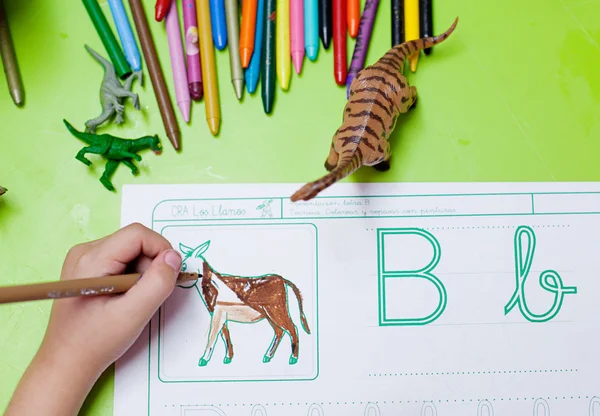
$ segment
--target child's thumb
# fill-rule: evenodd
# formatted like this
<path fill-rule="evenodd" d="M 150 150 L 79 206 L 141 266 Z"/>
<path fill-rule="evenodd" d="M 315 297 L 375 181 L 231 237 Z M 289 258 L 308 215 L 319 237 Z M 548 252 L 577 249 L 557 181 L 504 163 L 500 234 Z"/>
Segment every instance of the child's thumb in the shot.
<path fill-rule="evenodd" d="M 149 319 L 169 296 L 173 290 L 181 267 L 182 261 L 181 257 L 175 250 L 166 250 L 158 255 L 153 261 L 148 269 L 144 272 L 139 280 L 125 295 L 130 299 L 126 302 L 131 302 L 142 315 Z"/>

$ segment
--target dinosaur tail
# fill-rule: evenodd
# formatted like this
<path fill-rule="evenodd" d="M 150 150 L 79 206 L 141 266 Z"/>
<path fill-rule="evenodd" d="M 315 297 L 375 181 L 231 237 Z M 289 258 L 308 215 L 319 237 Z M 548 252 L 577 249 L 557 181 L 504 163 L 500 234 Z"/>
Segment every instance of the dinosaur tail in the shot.
<path fill-rule="evenodd" d="M 302 297 L 302 296 L 299 290 L 295 284 L 288 280 L 284 278 L 283 279 L 285 283 L 286 284 L 292 288 L 297 299 L 299 306 L 300 311 L 300 315 L 302 326 L 306 333 L 309 334 L 311 333 L 309 328 L 308 323 L 303 310 Z"/>
<path fill-rule="evenodd" d="M 63 119 L 63 121 L 67 128 L 71 133 L 72 135 L 81 140 L 89 144 L 94 144 L 87 138 L 86 134 L 75 129 L 67 120 Z"/>
<path fill-rule="evenodd" d="M 455 29 L 458 22 L 458 16 L 451 26 L 444 32 L 436 36 L 417 39 L 402 43 L 397 45 L 392 48 L 380 59 L 381 63 L 386 63 L 391 64 L 395 67 L 402 67 L 402 63 L 410 56 L 417 53 L 421 50 L 430 48 L 446 40 Z M 373 66 L 377 66 L 377 62 L 376 64 Z"/>
<path fill-rule="evenodd" d="M 340 159 L 339 163 L 327 174 L 318 180 L 308 183 L 291 196 L 291 201 L 294 202 L 301 200 L 307 201 L 315 197 L 320 192 L 348 176 L 358 169 L 362 164 L 362 154 L 358 148 L 355 148 L 351 155 Z"/>
<path fill-rule="evenodd" d="M 111 63 L 106 59 L 95 51 L 90 47 L 88 45 L 84 45 L 84 46 L 89 53 L 99 62 L 103 65 L 105 69 L 107 69 L 111 68 Z"/>

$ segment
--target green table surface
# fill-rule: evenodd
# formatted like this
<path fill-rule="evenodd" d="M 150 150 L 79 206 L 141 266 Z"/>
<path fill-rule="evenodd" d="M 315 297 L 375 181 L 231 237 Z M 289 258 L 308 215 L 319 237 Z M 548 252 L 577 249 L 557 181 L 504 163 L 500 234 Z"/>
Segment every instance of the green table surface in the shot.
<path fill-rule="evenodd" d="M 105 163 L 97 157 L 89 156 L 95 163 L 90 169 L 73 158 L 83 145 L 66 131 L 61 119 L 66 118 L 78 128 L 101 111 L 97 92 L 104 72 L 84 49 L 84 42 L 107 56 L 81 2 L 62 0 L 4 0 L 26 90 L 26 107 L 14 107 L 4 81 L 0 82 L 0 183 L 10 191 L 0 199 L 0 284 L 14 284 L 58 279 L 64 256 L 72 245 L 104 236 L 119 227 L 121 185 L 127 183 L 206 183 L 305 182 L 321 175 L 333 132 L 339 127 L 346 91 L 334 84 L 332 47 L 326 52 L 321 46 L 317 63 L 305 59 L 302 75 L 293 74 L 289 92 L 277 91 L 274 114 L 266 116 L 262 109 L 260 92 L 237 102 L 230 79 L 228 50 L 216 52 L 223 125 L 217 139 L 209 134 L 203 102 L 194 104 L 191 123 L 186 125 L 175 106 L 183 134 L 182 151 L 177 154 L 166 138 L 145 64 L 143 88 L 134 83 L 134 91 L 140 94 L 142 109 L 138 112 L 127 102 L 125 125 L 107 125 L 98 130 L 130 138 L 158 132 L 166 149 L 160 157 L 144 151 L 139 176 L 134 178 L 124 165 L 118 169 L 113 180 L 118 192 L 108 193 L 98 181 Z M 600 1 L 594 0 L 449 0 L 434 2 L 434 25 L 436 34 L 446 29 L 457 15 L 460 20 L 455 33 L 429 56 L 422 55 L 416 73 L 408 73 L 409 82 L 418 88 L 418 108 L 399 120 L 393 139 L 392 170 L 382 174 L 366 167 L 347 181 L 600 181 Z M 0 306 L 0 410 L 4 408 L 44 335 L 51 303 L 43 301 Z M 366 62 L 371 64 L 390 47 L 390 0 L 382 0 Z M 113 375 L 112 367 L 101 379 L 86 402 L 83 415 L 112 415 Z M 170 92 L 175 99 L 164 25 L 153 21 L 154 1 L 143 1 Z M 112 19 L 106 0 L 99 3 L 112 25 Z M 348 39 L 348 61 L 352 54 L 354 40 Z"/>

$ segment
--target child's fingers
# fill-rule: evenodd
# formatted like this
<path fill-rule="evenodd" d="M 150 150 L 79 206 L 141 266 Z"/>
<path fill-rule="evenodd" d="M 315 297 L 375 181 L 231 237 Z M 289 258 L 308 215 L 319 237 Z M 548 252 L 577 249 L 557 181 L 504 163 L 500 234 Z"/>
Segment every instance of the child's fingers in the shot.
<path fill-rule="evenodd" d="M 156 257 L 137 283 L 130 289 L 119 299 L 119 303 L 124 308 L 123 315 L 133 320 L 140 325 L 144 325 L 173 291 L 182 262 L 181 257 L 175 250 L 165 250 Z"/>

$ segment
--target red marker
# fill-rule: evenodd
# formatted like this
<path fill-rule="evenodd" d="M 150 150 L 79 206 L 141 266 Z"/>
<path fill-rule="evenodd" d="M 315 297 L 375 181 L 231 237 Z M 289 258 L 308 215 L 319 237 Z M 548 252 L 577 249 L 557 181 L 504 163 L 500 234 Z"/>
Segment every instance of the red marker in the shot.
<path fill-rule="evenodd" d="M 347 0 L 333 0 L 333 36 L 334 58 L 334 74 L 336 83 L 341 86 L 344 86 L 346 82 L 347 72 Z"/>
<path fill-rule="evenodd" d="M 156 1 L 155 12 L 155 20 L 159 22 L 162 21 L 165 17 L 167 13 L 170 8 L 172 0 L 158 0 Z"/>

